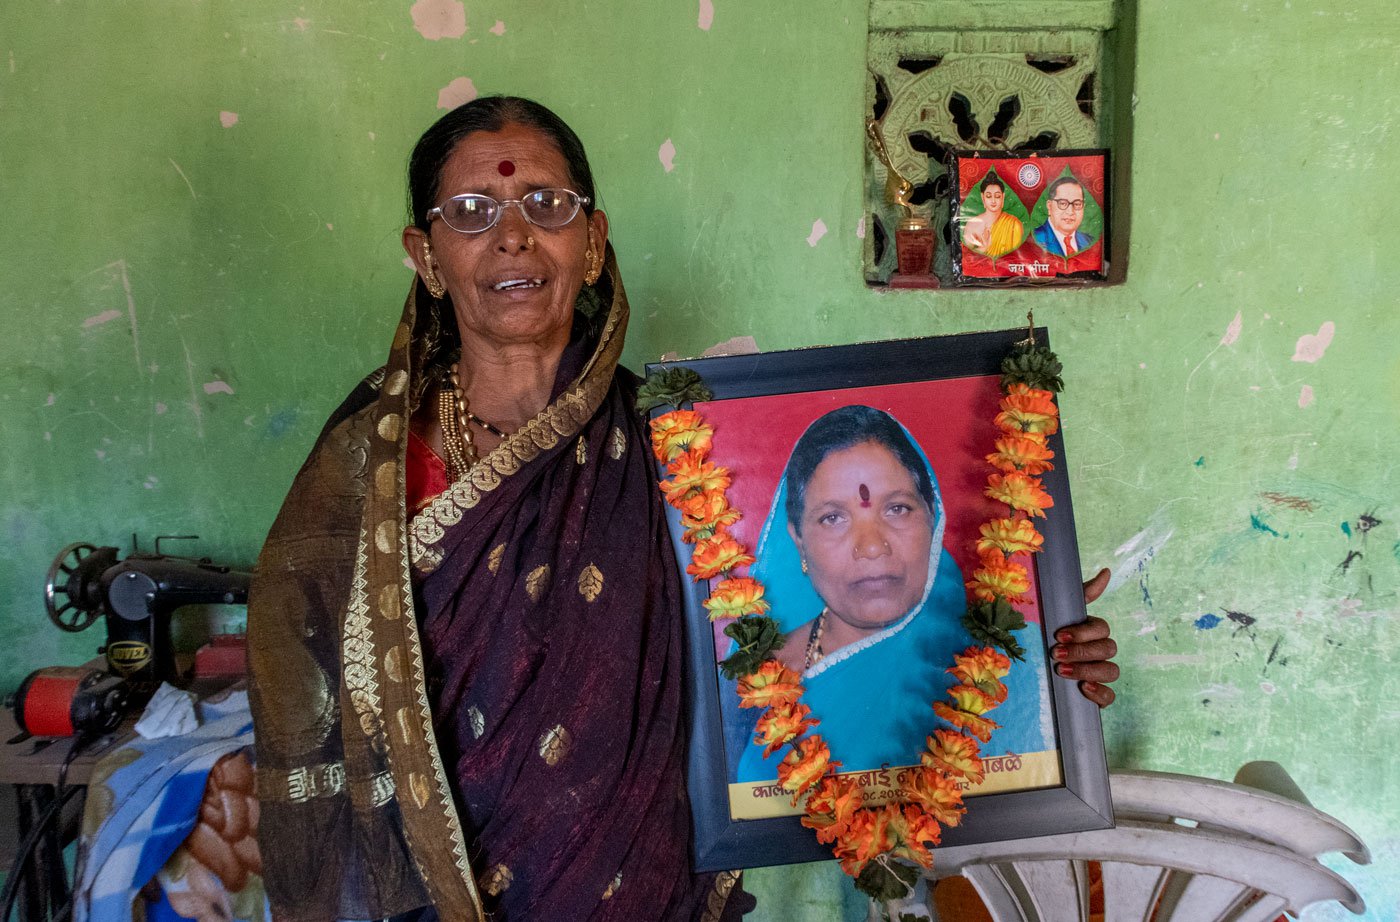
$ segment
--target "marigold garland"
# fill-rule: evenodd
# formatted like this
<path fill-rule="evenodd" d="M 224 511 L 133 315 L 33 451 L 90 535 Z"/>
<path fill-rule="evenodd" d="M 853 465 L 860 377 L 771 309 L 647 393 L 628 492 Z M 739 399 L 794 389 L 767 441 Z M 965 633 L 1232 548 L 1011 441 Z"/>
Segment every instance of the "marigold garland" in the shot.
<path fill-rule="evenodd" d="M 731 619 L 751 615 L 763 615 L 770 609 L 769 603 L 763 600 L 764 587 L 758 580 L 747 577 L 738 578 L 732 577 L 720 581 L 712 587 L 710 596 L 703 603 L 709 614 L 710 620 Z"/>
<path fill-rule="evenodd" d="M 981 525 L 979 531 L 982 536 L 975 545 L 978 555 L 988 554 L 993 549 L 1001 551 L 1005 555 L 1028 552 L 1033 553 L 1041 551 L 1044 538 L 1035 530 L 1034 525 L 1025 519 L 997 518 Z"/>
<path fill-rule="evenodd" d="M 713 580 L 705 606 L 711 620 L 736 619 L 725 631 L 730 637 L 754 639 L 722 666 L 738 677 L 739 707 L 764 709 L 756 725 L 754 743 L 763 746 L 765 757 L 789 746 L 777 769 L 779 787 L 791 794 L 794 806 L 806 795 L 801 823 L 828 845 L 861 891 L 882 900 L 907 889 L 911 876 L 897 859 L 928 869 L 941 836 L 940 826 L 957 826 L 966 811 L 959 783 L 980 784 L 985 776 L 979 747 L 999 725 L 985 715 L 1006 700 L 1011 658 L 991 646 L 973 646 L 956 656 L 948 672 L 958 680 L 944 701 L 931 704 L 936 715 L 953 729 L 934 729 L 917 771 L 906 773 L 900 792 L 903 802 L 866 807 L 858 784 L 836 773 L 841 766 L 815 729 L 821 721 L 802 702 L 801 676 L 772 656 L 782 641 L 758 579 L 731 575 L 755 560 L 728 529 L 741 517 L 725 497 L 731 472 L 708 461 L 715 431 L 698 411 L 677 409 L 656 417 L 651 424 L 652 449 L 669 474 L 660 484 L 667 501 L 680 512 L 684 541 L 695 546 L 686 572 L 696 579 Z M 1059 418 L 1052 391 L 1028 385 L 1047 381 L 1058 390 L 1058 364 L 1045 348 L 1022 342 L 1004 367 L 1004 395 L 993 423 L 1002 431 L 986 461 L 993 468 L 984 494 L 1008 507 L 1008 512 L 983 524 L 975 547 L 979 563 L 968 583 L 970 606 L 965 622 L 975 636 L 987 638 L 1019 660 L 1021 650 L 1009 633 L 1025 625 L 1011 606 L 1028 601 L 1029 571 L 1014 557 L 1042 551 L 1043 539 L 1032 522 L 1054 504 L 1037 475 L 1054 468 L 1046 438 L 1058 431 Z"/>

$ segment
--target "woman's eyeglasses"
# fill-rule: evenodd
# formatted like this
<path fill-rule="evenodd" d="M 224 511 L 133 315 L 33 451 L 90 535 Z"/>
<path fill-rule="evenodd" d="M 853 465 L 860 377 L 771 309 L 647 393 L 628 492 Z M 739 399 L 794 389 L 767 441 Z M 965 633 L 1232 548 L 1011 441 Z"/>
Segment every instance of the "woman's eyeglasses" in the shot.
<path fill-rule="evenodd" d="M 591 203 L 589 198 L 567 189 L 546 188 L 535 191 L 519 199 L 501 200 L 482 194 L 465 194 L 452 197 L 439 206 L 429 210 L 426 216 L 429 223 L 435 217 L 440 217 L 448 227 L 465 234 L 476 234 L 484 232 L 496 225 L 509 204 L 517 206 L 527 221 L 541 228 L 558 228 L 567 225 L 578 213 L 581 207 Z"/>

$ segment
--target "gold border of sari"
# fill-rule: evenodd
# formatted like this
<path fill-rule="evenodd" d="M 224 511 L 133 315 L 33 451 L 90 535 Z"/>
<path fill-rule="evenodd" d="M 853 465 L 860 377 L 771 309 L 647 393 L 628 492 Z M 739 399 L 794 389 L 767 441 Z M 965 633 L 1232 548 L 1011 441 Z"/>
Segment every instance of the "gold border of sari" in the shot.
<path fill-rule="evenodd" d="M 349 690 L 363 728 L 381 728 L 396 789 L 410 796 L 399 798 L 407 836 L 422 877 L 442 918 L 482 920 L 483 910 L 477 883 L 468 860 L 463 832 L 433 729 L 422 646 L 414 610 L 410 565 L 422 575 L 432 571 L 442 559 L 438 544 L 463 513 L 543 453 L 577 434 L 595 413 L 609 390 L 620 357 L 629 309 L 610 247 L 606 259 L 615 294 L 598 345 L 578 379 L 533 419 L 505 440 L 409 522 L 406 511 L 404 462 L 408 427 L 407 385 L 412 375 L 410 345 L 401 331 L 412 328 L 413 318 L 407 317 L 393 348 L 382 393 L 376 427 L 382 441 L 371 450 L 376 500 L 387 500 L 382 489 L 392 483 L 394 517 L 366 515 L 355 563 L 356 575 L 345 626 L 346 684 L 351 686 L 352 672 L 366 681 Z M 444 840 L 450 842 L 450 860 L 441 846 Z M 378 618 L 370 614 L 370 605 L 377 603 Z"/>

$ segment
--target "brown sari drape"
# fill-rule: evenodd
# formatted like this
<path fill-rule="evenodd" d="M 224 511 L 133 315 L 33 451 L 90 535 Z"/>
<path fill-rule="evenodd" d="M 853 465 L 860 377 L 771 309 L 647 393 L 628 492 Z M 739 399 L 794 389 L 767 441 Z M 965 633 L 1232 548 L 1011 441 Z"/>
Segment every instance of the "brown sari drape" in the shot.
<path fill-rule="evenodd" d="M 404 474 L 407 424 L 433 359 L 439 307 L 415 284 L 384 368 L 361 385 L 333 416 L 292 487 L 260 556 L 250 602 L 250 659 L 262 813 L 259 834 L 267 888 L 281 919 L 380 918 L 432 903 L 442 918 L 690 919 L 720 917 L 736 877 L 694 878 L 689 869 L 689 815 L 683 780 L 684 734 L 681 713 L 682 624 L 678 585 L 641 420 L 631 410 L 634 382 L 618 365 L 629 309 L 609 250 L 610 305 L 598 333 L 576 337 L 565 354 L 551 404 L 412 519 L 406 517 Z"/>

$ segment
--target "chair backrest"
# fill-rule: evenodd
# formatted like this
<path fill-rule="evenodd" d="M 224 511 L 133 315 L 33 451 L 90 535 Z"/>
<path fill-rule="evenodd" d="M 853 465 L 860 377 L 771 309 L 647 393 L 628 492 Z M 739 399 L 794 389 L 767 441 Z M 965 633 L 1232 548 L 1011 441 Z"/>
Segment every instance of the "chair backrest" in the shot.
<path fill-rule="evenodd" d="M 1306 804 L 1238 784 L 1152 772 L 1123 772 L 1110 775 L 1117 824 L 1115 829 L 937 850 L 934 873 L 940 877 L 961 873 L 973 883 L 996 922 L 1086 922 L 1090 917 L 1090 863 L 1099 864 L 1105 919 L 1114 922 L 1271 922 L 1286 911 L 1297 913 L 1313 903 L 1335 900 L 1356 914 L 1364 912 L 1364 901 L 1346 880 L 1317 862 L 1317 855 L 1339 850 L 1358 863 L 1369 863 L 1369 852 L 1349 828 Z"/>

